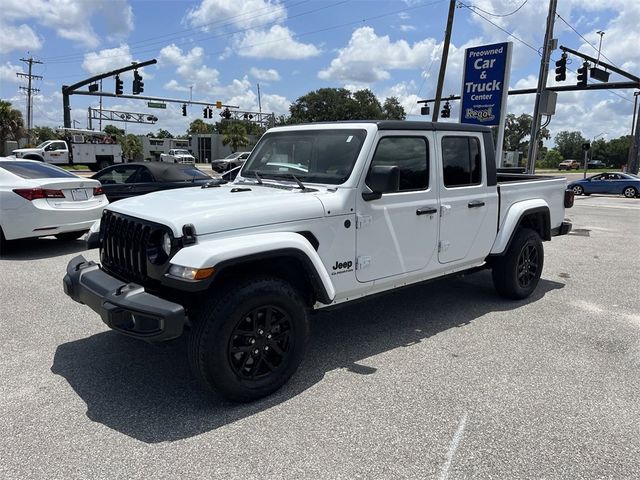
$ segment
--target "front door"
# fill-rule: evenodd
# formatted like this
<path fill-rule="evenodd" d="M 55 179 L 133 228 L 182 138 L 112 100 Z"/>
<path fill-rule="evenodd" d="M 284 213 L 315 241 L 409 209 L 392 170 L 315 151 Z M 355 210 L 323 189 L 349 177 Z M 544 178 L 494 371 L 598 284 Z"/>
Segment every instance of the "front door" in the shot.
<path fill-rule="evenodd" d="M 440 263 L 461 262 L 482 259 L 488 254 L 495 238 L 497 226 L 497 186 L 487 186 L 487 175 L 484 158 L 482 134 L 460 134 L 452 132 L 438 132 L 436 136 L 441 160 L 441 173 L 439 181 L 441 209 L 438 259 Z"/>
<path fill-rule="evenodd" d="M 67 144 L 62 141 L 53 142 L 46 147 L 44 153 L 44 159 L 47 163 L 58 164 L 68 164 L 68 155 Z"/>
<path fill-rule="evenodd" d="M 412 133 L 391 132 L 379 138 L 368 169 L 376 165 L 397 166 L 400 173 L 399 186 L 394 191 L 384 192 L 380 199 L 365 201 L 359 193 L 357 198 L 356 263 L 356 276 L 358 281 L 366 282 L 422 269 L 428 265 L 436 250 L 438 231 L 438 205 L 437 188 L 433 171 L 434 155 L 430 132 Z"/>

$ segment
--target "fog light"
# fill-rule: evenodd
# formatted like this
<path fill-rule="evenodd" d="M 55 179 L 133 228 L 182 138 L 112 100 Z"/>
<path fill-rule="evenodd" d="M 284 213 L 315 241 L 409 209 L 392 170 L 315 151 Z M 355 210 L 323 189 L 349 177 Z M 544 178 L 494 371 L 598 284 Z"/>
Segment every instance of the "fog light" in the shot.
<path fill-rule="evenodd" d="M 169 275 L 179 278 L 189 280 L 202 280 L 210 277 L 214 272 L 214 268 L 212 267 L 205 268 L 199 269 L 190 267 L 186 267 L 178 265 L 171 265 L 169 271 Z"/>
<path fill-rule="evenodd" d="M 168 233 L 164 233 L 162 243 L 162 248 L 165 254 L 168 256 L 170 255 L 171 251 L 172 242 L 171 237 Z"/>

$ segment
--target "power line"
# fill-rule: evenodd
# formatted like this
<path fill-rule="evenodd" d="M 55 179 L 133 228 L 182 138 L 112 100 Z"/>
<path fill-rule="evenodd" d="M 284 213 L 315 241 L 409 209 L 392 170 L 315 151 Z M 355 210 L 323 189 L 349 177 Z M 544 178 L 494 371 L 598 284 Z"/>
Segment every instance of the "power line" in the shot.
<path fill-rule="evenodd" d="M 511 12 L 506 14 L 498 14 L 489 12 L 478 7 L 473 5 L 468 7 L 468 8 L 472 8 L 476 10 L 478 10 L 490 16 L 503 18 L 506 17 L 510 16 L 516 13 L 521 9 L 527 4 L 528 0 L 525 0 L 521 5 Z"/>
<path fill-rule="evenodd" d="M 581 34 L 571 25 L 559 14 L 556 12 L 557 17 L 566 25 L 572 30 L 582 39 L 596 51 L 598 52 L 613 65 L 617 67 L 617 65 L 603 53 Z"/>

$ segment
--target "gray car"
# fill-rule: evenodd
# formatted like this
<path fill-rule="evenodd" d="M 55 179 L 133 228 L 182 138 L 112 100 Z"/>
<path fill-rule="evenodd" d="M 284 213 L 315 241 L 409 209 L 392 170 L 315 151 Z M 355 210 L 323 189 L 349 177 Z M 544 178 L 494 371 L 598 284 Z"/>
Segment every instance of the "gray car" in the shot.
<path fill-rule="evenodd" d="M 217 159 L 212 161 L 212 170 L 219 173 L 223 173 L 229 170 L 239 166 L 243 165 L 246 160 L 249 156 L 251 152 L 235 152 L 222 159 Z"/>

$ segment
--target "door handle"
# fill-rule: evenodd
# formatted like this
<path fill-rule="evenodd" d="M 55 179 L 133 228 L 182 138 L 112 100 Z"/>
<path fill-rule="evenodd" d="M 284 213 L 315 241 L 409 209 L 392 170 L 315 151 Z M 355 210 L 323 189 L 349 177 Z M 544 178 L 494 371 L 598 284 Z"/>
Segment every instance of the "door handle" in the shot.
<path fill-rule="evenodd" d="M 475 200 L 468 203 L 468 208 L 477 208 L 481 207 L 485 205 L 485 202 L 476 200 Z"/>
<path fill-rule="evenodd" d="M 424 207 L 416 210 L 416 214 L 419 215 L 427 215 L 436 214 L 438 210 L 436 208 L 430 207 Z"/>

